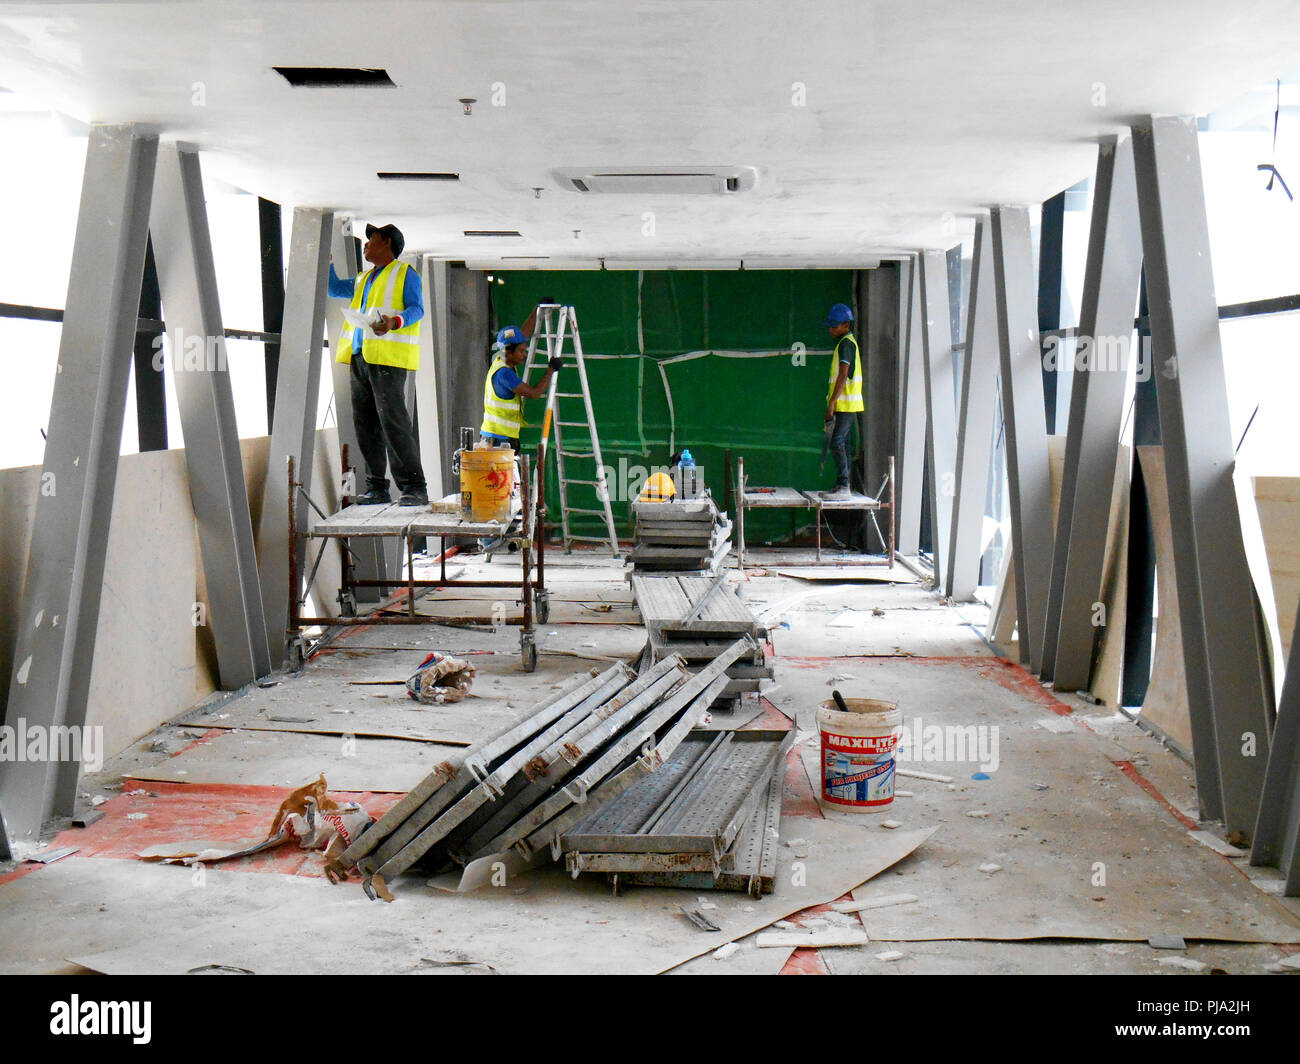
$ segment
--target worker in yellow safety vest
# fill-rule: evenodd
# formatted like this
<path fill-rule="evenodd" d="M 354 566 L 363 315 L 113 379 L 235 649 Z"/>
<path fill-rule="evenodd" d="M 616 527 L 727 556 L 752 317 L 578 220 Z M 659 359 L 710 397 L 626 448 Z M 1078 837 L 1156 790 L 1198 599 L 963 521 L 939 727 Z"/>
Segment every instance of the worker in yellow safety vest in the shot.
<path fill-rule="evenodd" d="M 394 225 L 367 225 L 363 255 L 372 267 L 355 278 L 340 279 L 330 264 L 329 295 L 349 299 L 353 320 L 345 324 L 336 361 L 350 365 L 351 393 L 355 433 L 365 464 L 366 492 L 353 500 L 359 505 L 391 503 L 386 470 L 390 467 L 404 506 L 421 506 L 429 503 L 417 440 L 406 404 L 407 376 L 418 369 L 420 326 L 424 311 L 419 271 L 397 260 L 404 247 L 404 236 Z M 356 324 L 359 316 L 369 316 L 369 323 Z"/>
<path fill-rule="evenodd" d="M 518 452 L 520 431 L 523 425 L 523 399 L 544 398 L 552 376 L 562 367 L 563 361 L 559 355 L 550 359 L 545 373 L 537 385 L 528 385 L 516 371 L 526 360 L 528 340 L 537 314 L 535 310 L 523 328 L 511 325 L 500 330 L 496 339 L 500 349 L 490 364 L 484 384 L 484 414 L 480 429 L 481 442 L 490 446 L 507 446 Z"/>
<path fill-rule="evenodd" d="M 848 451 L 852 428 L 858 413 L 864 410 L 861 358 L 857 341 L 852 332 L 853 310 L 845 304 L 837 303 L 829 311 L 826 322 L 831 336 L 836 342 L 830 366 L 829 387 L 823 430 L 828 434 L 837 472 L 836 486 L 830 496 L 844 498 L 850 495 Z"/>

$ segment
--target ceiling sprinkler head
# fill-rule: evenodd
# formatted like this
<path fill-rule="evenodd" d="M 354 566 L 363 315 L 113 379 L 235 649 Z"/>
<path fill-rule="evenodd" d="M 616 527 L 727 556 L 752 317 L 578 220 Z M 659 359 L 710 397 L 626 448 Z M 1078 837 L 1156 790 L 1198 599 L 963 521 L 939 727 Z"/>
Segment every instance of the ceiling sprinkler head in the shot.
<path fill-rule="evenodd" d="M 472 116 L 472 105 L 478 101 L 474 98 L 460 98 L 459 101 L 463 106 L 463 114 L 467 117 Z"/>
<path fill-rule="evenodd" d="M 535 199 L 540 199 L 542 191 L 543 191 L 542 187 L 533 187 L 532 190 L 535 195 Z"/>
<path fill-rule="evenodd" d="M 572 231 L 575 240 L 578 239 L 581 231 L 578 228 Z"/>

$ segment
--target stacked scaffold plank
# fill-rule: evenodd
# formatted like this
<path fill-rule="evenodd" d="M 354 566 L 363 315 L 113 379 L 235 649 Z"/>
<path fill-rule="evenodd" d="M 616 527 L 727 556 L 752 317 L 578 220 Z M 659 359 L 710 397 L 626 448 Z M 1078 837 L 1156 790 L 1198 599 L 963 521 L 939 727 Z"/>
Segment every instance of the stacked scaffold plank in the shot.
<path fill-rule="evenodd" d="M 635 572 L 674 571 L 715 571 L 730 551 L 731 523 L 726 514 L 719 511 L 710 494 L 706 491 L 696 497 L 653 502 L 637 500 L 631 504 L 635 519 L 635 547 L 629 556 Z"/>
<path fill-rule="evenodd" d="M 642 780 L 562 834 L 560 844 L 570 874 L 603 873 L 613 878 L 616 891 L 620 883 L 744 891 L 756 897 L 774 890 L 785 757 L 795 733 L 791 730 L 693 732 L 657 774 Z"/>
<path fill-rule="evenodd" d="M 580 675 L 515 725 L 443 763 L 356 840 L 338 859 L 336 872 L 358 870 L 368 896 L 392 899 L 387 884 L 415 865 L 434 872 L 512 849 L 530 863 L 559 859 L 559 837 L 580 820 L 664 765 L 728 684 L 727 667 L 754 649 L 754 642 L 747 637 L 735 641 L 708 666 L 692 676 L 679 656 L 669 655 L 639 675 L 622 662 L 594 675 Z"/>
<path fill-rule="evenodd" d="M 742 637 L 752 640 L 752 649 L 726 669 L 729 681 L 719 699 L 736 702 L 744 691 L 759 691 L 762 680 L 774 677 L 772 667 L 767 664 L 761 640 L 767 635 L 728 581 L 725 570 L 711 577 L 673 574 L 632 576 L 633 594 L 647 632 L 647 648 L 642 660 L 645 665 L 658 663 L 673 655 L 681 658 L 690 668 L 702 668 Z M 716 708 L 730 708 L 724 703 Z"/>

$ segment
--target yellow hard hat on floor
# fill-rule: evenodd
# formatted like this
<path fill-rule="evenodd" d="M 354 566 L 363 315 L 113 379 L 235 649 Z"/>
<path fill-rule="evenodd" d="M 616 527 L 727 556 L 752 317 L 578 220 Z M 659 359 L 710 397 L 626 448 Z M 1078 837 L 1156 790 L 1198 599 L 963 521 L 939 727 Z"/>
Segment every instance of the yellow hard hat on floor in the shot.
<path fill-rule="evenodd" d="M 666 501 L 674 497 L 676 489 L 672 479 L 667 473 L 659 472 L 647 477 L 637 501 L 646 502 L 655 502 Z"/>

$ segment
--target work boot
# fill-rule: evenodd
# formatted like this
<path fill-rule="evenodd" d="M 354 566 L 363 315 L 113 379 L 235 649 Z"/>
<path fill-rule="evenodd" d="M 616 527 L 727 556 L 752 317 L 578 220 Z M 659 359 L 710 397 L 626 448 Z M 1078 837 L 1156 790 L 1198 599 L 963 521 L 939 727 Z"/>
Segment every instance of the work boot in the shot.
<path fill-rule="evenodd" d="M 826 494 L 826 498 L 831 499 L 841 499 L 846 500 L 851 498 L 851 490 L 848 484 L 837 484 L 832 491 Z"/>
<path fill-rule="evenodd" d="M 413 492 L 404 492 L 399 501 L 399 505 L 406 507 L 423 506 L 428 506 L 430 502 L 427 492 L 423 491 L 417 491 Z"/>
<path fill-rule="evenodd" d="M 391 502 L 391 497 L 387 488 L 382 489 L 373 489 L 354 499 L 354 505 L 384 505 Z"/>

